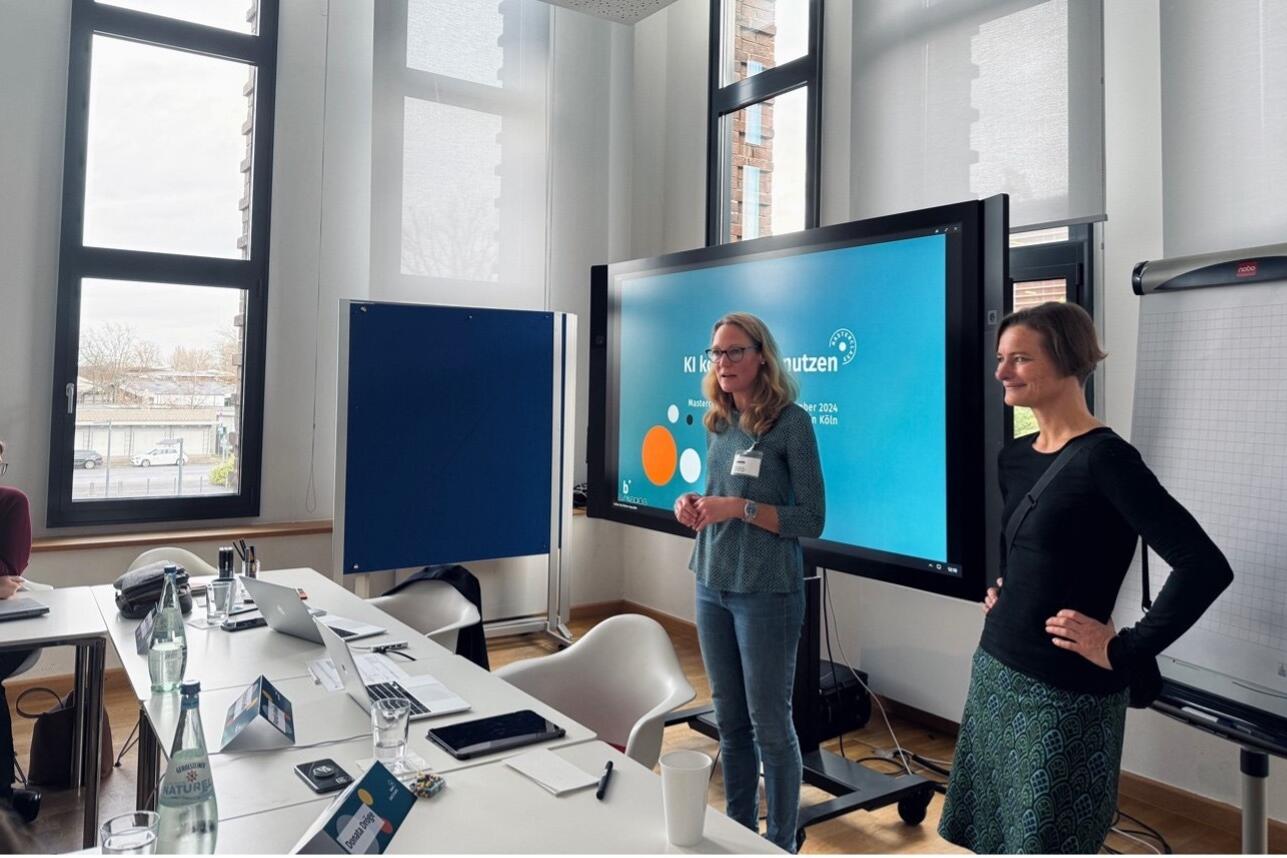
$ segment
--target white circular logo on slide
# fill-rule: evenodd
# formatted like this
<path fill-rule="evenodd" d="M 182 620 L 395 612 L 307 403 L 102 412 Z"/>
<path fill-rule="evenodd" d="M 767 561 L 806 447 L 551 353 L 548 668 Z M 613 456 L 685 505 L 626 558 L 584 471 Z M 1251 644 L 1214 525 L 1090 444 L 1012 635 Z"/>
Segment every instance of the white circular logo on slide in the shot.
<path fill-rule="evenodd" d="M 681 453 L 679 466 L 682 478 L 689 483 L 695 483 L 700 478 L 702 465 L 701 458 L 697 451 L 691 448 L 687 448 Z"/>
<path fill-rule="evenodd" d="M 829 338 L 829 347 L 837 352 L 841 359 L 842 365 L 848 365 L 855 357 L 858 344 L 855 336 L 852 331 L 846 328 L 839 328 Z"/>
<path fill-rule="evenodd" d="M 667 417 L 670 423 L 676 423 L 679 418 L 679 410 L 676 404 L 671 404 L 667 410 Z"/>

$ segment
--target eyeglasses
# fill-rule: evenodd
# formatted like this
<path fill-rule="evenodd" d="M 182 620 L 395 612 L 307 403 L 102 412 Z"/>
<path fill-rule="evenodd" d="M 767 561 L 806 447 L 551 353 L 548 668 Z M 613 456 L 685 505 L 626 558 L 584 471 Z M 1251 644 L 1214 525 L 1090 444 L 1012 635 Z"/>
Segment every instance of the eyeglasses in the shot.
<path fill-rule="evenodd" d="M 757 346 L 749 347 L 736 347 L 725 350 L 726 349 L 709 348 L 705 350 L 706 356 L 713 362 L 717 362 L 721 359 L 724 358 L 733 363 L 737 363 L 741 361 L 747 351 L 754 350 L 758 350 Z"/>

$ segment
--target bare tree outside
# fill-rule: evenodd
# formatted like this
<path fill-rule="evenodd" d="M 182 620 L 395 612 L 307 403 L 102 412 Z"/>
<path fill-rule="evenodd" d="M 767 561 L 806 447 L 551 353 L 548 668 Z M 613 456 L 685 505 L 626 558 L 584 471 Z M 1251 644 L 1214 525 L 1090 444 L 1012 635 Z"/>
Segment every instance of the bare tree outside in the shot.
<path fill-rule="evenodd" d="M 80 343 L 80 374 L 91 382 L 96 399 L 112 403 L 120 401 L 122 387 L 129 378 L 147 370 L 161 365 L 159 350 L 154 343 L 139 339 L 132 325 L 116 322 L 103 322 L 83 331 Z"/>

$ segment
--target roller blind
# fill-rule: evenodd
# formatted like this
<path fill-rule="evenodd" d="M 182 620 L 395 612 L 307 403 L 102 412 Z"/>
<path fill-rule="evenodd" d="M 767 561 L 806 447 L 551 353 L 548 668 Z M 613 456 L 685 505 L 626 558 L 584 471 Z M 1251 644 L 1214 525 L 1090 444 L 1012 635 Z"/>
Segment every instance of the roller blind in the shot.
<path fill-rule="evenodd" d="M 1011 195 L 1011 226 L 1024 227 L 1104 219 L 1102 4 L 1097 0 L 864 0 L 853 4 L 852 216 L 862 218 L 1006 192 Z"/>
<path fill-rule="evenodd" d="M 375 72 L 372 205 L 372 298 L 500 307 L 544 306 L 547 227 L 547 78 L 550 36 L 550 6 L 537 0 L 381 0 L 375 11 Z"/>
<path fill-rule="evenodd" d="M 1282 242 L 1287 234 L 1287 3 L 1256 0 L 1188 0 L 1160 5 L 1164 252 L 1169 257 Z"/>

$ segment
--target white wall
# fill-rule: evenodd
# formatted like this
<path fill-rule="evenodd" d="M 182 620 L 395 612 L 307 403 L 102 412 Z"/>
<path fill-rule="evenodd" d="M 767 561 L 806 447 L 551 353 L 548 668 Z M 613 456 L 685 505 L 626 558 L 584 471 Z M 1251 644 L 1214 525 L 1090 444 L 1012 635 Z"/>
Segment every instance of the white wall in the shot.
<path fill-rule="evenodd" d="M 1128 280 L 1135 262 L 1162 255 L 1161 135 L 1158 0 L 1105 3 L 1106 171 L 1108 222 L 1102 226 L 1103 250 L 1098 312 L 1109 357 L 1102 371 L 1101 387 L 1105 417 L 1123 436 L 1129 433 L 1134 378 L 1137 305 Z M 644 257 L 703 244 L 704 191 L 707 4 L 681 0 L 636 26 L 634 257 Z M 838 574 L 829 576 L 838 628 L 832 628 L 832 643 L 870 674 L 875 690 L 926 711 L 958 721 L 967 688 L 971 657 L 982 629 L 979 606 L 882 583 Z M 1149 712 L 1131 711 L 1123 768 L 1223 801 L 1238 803 L 1237 748 Z M 851 212 L 850 181 L 851 4 L 829 3 L 824 34 L 824 104 L 821 208 L 823 224 L 845 221 Z M 693 580 L 686 568 L 691 541 L 621 526 L 626 598 L 691 620 Z M 1272 816 L 1287 819 L 1287 790 L 1270 787 Z M 693 52 L 683 62 L 673 52 L 681 42 Z M 690 139 L 685 147 L 673 144 L 684 125 Z M 687 75 L 687 85 L 676 85 L 680 73 Z"/>
<path fill-rule="evenodd" d="M 42 524 L 45 510 L 53 371 L 52 365 L 61 197 L 62 160 L 71 2 L 7 2 L 0 5 L 0 78 L 7 82 L 0 90 L 0 154 L 0 260 L 0 339 L 0 436 L 7 444 L 5 457 L 11 463 L 4 482 L 24 488 L 31 498 L 34 519 Z"/>

